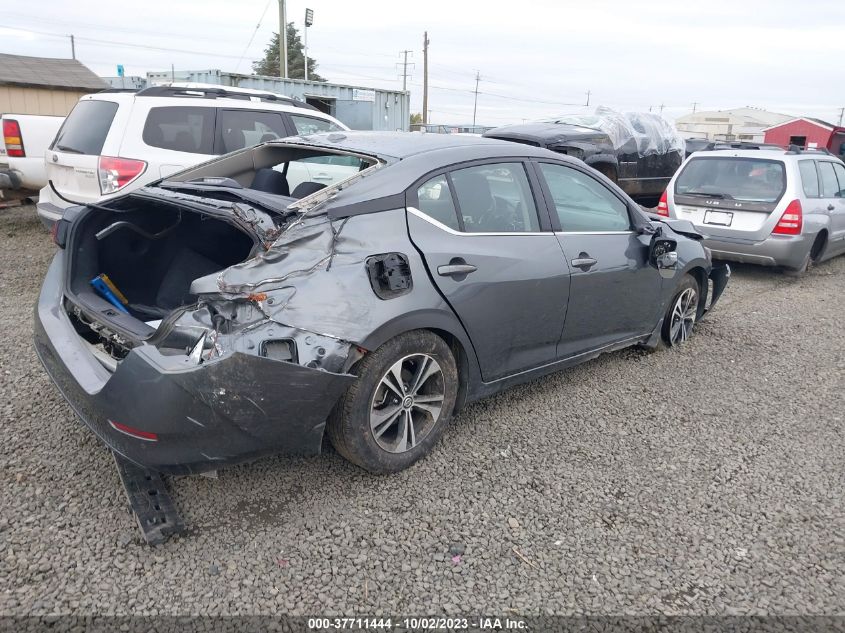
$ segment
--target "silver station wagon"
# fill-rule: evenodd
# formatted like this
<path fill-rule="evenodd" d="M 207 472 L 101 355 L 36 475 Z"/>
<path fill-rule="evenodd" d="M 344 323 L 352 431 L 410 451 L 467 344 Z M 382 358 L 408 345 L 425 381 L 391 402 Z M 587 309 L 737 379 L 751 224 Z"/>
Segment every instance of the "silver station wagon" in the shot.
<path fill-rule="evenodd" d="M 845 252 L 845 163 L 824 151 L 785 150 L 777 149 L 726 149 L 695 152 L 684 163 L 671 181 L 658 206 L 657 213 L 667 217 L 691 221 L 705 236 L 704 244 L 711 249 L 714 258 L 771 266 L 781 266 L 793 272 L 804 272 L 812 265 Z"/>

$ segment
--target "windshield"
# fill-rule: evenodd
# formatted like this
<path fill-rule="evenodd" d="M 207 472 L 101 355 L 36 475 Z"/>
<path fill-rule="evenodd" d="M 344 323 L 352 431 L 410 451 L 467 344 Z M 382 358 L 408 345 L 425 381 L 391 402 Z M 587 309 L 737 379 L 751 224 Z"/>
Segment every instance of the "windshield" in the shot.
<path fill-rule="evenodd" d="M 709 196 L 744 201 L 773 203 L 779 200 L 785 189 L 785 170 L 782 162 L 774 160 L 734 157 L 692 158 L 677 179 L 675 186 L 675 195 Z"/>

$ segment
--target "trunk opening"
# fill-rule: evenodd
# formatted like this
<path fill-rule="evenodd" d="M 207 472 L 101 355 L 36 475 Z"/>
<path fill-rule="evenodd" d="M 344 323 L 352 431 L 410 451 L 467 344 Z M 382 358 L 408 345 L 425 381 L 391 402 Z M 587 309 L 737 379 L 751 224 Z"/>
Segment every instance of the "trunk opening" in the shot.
<path fill-rule="evenodd" d="M 142 340 L 153 334 L 161 320 L 178 308 L 194 304 L 197 298 L 189 293 L 190 284 L 196 279 L 219 271 L 250 258 L 256 243 L 255 238 L 230 223 L 189 209 L 147 201 L 140 202 L 129 199 L 122 202 L 124 208 L 109 212 L 97 209 L 91 210 L 74 230 L 72 241 L 68 246 L 69 264 L 68 294 L 80 305 L 97 314 L 97 322 L 110 323 Z M 90 282 L 100 274 L 105 274 L 128 301 L 127 315 L 112 307 L 110 303 L 93 289 Z"/>

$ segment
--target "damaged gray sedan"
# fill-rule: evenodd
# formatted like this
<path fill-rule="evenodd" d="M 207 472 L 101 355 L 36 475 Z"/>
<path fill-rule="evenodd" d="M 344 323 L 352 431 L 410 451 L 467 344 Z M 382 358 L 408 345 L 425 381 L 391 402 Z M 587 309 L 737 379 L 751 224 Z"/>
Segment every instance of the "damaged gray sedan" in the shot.
<path fill-rule="evenodd" d="M 272 454 L 317 454 L 326 433 L 340 454 L 372 472 L 393 472 L 407 467 L 431 450 L 455 412 L 470 402 L 517 384 L 626 346 L 682 343 L 726 287 L 728 267 L 715 267 L 691 224 L 646 216 L 617 186 L 579 161 L 543 149 L 496 140 L 456 136 L 344 132 L 271 141 L 212 160 L 116 200 L 71 208 L 53 230 L 59 250 L 47 273 L 36 310 L 34 345 L 49 375 L 84 422 L 115 452 L 146 468 L 172 474 L 198 473 Z"/>

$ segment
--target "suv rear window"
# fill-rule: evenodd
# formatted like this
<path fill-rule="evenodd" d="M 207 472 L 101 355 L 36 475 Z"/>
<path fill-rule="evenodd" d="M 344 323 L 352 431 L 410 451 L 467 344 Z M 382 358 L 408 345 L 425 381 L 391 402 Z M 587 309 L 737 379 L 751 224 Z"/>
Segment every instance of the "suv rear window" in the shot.
<path fill-rule="evenodd" d="M 150 109 L 142 135 L 144 143 L 150 146 L 175 151 L 202 154 L 214 154 L 213 142 L 215 118 L 217 109 L 204 107 L 173 106 L 175 107 L 155 107 Z"/>
<path fill-rule="evenodd" d="M 692 158 L 675 181 L 675 195 L 708 195 L 736 200 L 773 203 L 779 200 L 785 190 L 785 170 L 782 161 L 751 158 L 729 157 L 709 157 L 705 158 Z"/>
<path fill-rule="evenodd" d="M 100 100 L 86 100 L 78 102 L 62 125 L 50 149 L 86 155 L 100 155 L 111 125 L 118 108 L 118 104 L 113 102 Z"/>
<path fill-rule="evenodd" d="M 820 191 L 818 175 L 816 170 L 815 161 L 811 160 L 803 160 L 798 162 L 800 172 L 802 181 L 802 185 L 805 196 L 811 198 L 816 198 L 820 196 Z"/>

